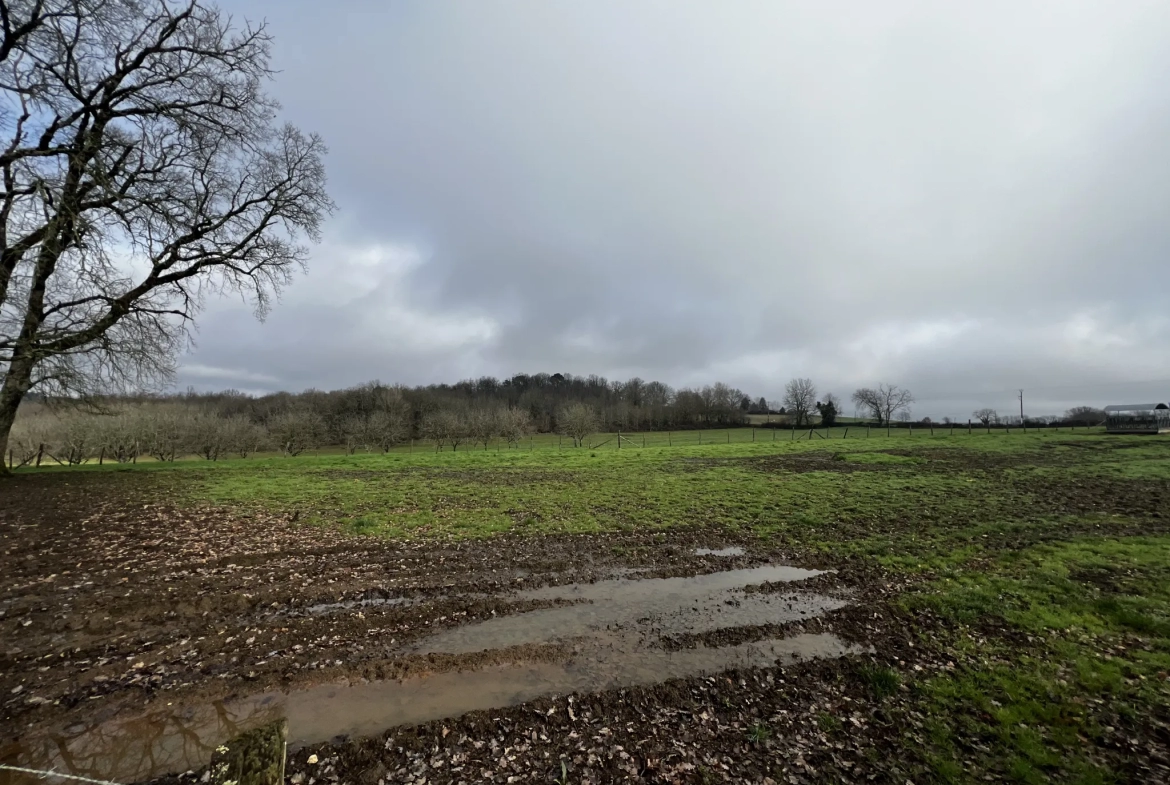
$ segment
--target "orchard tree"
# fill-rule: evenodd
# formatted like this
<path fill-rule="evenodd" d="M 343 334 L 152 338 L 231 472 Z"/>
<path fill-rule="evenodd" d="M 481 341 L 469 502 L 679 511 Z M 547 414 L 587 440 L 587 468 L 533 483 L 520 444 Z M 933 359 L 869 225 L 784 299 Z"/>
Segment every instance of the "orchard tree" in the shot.
<path fill-rule="evenodd" d="M 168 379 L 206 295 L 232 291 L 247 296 L 261 318 L 275 294 L 307 260 L 304 240 L 318 241 L 321 221 L 334 208 L 326 193 L 322 139 L 276 121 L 277 103 L 266 94 L 271 38 L 263 25 L 236 25 L 214 5 L 199 0 L 0 0 L 0 272 L 0 453 L 4 452 L 18 407 L 29 391 L 75 397 L 112 389 L 135 388 Z"/>
<path fill-rule="evenodd" d="M 598 430 L 599 422 L 596 412 L 592 406 L 578 402 L 568 405 L 559 416 L 558 421 L 563 433 L 572 439 L 575 447 L 582 447 L 585 439 Z"/>
<path fill-rule="evenodd" d="M 500 434 L 510 446 L 516 446 L 523 438 L 529 434 L 532 428 L 531 418 L 528 413 L 518 408 L 508 408 L 500 411 L 498 417 L 498 423 L 500 430 Z"/>

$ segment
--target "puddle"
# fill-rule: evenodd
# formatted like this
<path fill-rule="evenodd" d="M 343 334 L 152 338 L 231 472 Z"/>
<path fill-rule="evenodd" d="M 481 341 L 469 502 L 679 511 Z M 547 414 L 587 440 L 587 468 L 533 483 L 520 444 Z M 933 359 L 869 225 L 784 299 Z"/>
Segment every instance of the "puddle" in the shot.
<path fill-rule="evenodd" d="M 521 591 L 507 596 L 523 599 L 569 601 L 561 606 L 504 616 L 440 632 L 406 650 L 415 653 L 469 653 L 518 645 L 571 641 L 573 653 L 568 662 L 523 664 L 435 674 L 394 682 L 320 685 L 289 693 L 267 693 L 235 701 L 162 709 L 153 713 L 32 736 L 0 749 L 0 762 L 120 782 L 132 782 L 201 767 L 208 762 L 216 746 L 240 733 L 282 717 L 288 719 L 290 746 L 318 743 L 341 735 L 362 736 L 379 734 L 388 728 L 457 716 L 473 710 L 511 706 L 546 695 L 643 685 L 735 668 L 760 667 L 801 658 L 841 656 L 853 649 L 829 634 L 804 635 L 724 647 L 707 647 L 670 651 L 661 646 L 662 637 L 810 618 L 846 604 L 844 600 L 806 593 L 745 593 L 743 588 L 763 583 L 800 581 L 822 573 L 777 565 L 681 578 L 653 579 L 626 578 Z M 312 605 L 306 612 L 324 613 L 371 604 L 395 604 L 393 598 Z M 0 771 L 0 785 L 35 783 L 37 779 Z"/>
<path fill-rule="evenodd" d="M 346 610 L 369 607 L 390 607 L 409 604 L 416 602 L 410 598 L 398 597 L 372 598 L 326 603 L 320 603 L 293 610 L 287 615 L 321 615 Z"/>
<path fill-rule="evenodd" d="M 745 549 L 737 546 L 733 546 L 720 549 L 698 548 L 694 551 L 694 555 L 699 556 L 733 557 L 737 556 L 741 556 L 745 554 Z"/>
<path fill-rule="evenodd" d="M 844 600 L 812 594 L 743 593 L 742 588 L 767 582 L 792 582 L 814 577 L 822 572 L 782 566 L 768 566 L 751 569 L 732 570 L 691 577 L 635 580 L 619 579 L 544 588 L 519 592 L 519 598 L 541 600 L 574 600 L 576 604 L 501 617 L 441 632 L 421 642 L 411 650 L 420 653 L 467 653 L 519 645 L 583 638 L 618 649 L 641 645 L 653 645 L 655 638 L 690 633 L 701 633 L 728 627 L 776 624 L 812 617 L 846 605 Z"/>
<path fill-rule="evenodd" d="M 388 728 L 457 716 L 470 711 L 512 706 L 546 695 L 627 687 L 736 668 L 761 667 L 808 657 L 838 657 L 853 650 L 834 636 L 819 633 L 721 648 L 701 648 L 672 652 L 649 650 L 623 657 L 619 664 L 586 656 L 563 664 L 536 663 L 492 667 L 470 672 L 450 672 L 398 682 L 323 685 L 287 694 L 275 693 L 173 713 L 159 713 L 28 739 L 0 750 L 0 762 L 118 782 L 132 782 L 198 768 L 208 763 L 216 746 L 236 735 L 284 716 L 288 720 L 290 748 L 323 742 L 342 735 L 358 737 L 379 734 Z M 14 785 L 39 781 L 29 776 L 0 771 L 0 784 Z"/>

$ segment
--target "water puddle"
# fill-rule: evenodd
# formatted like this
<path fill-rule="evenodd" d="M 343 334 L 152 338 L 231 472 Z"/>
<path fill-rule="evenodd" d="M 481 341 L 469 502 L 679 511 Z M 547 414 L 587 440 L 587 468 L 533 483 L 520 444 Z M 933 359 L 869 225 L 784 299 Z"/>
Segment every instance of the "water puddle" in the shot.
<path fill-rule="evenodd" d="M 764 583 L 800 581 L 821 574 L 817 571 L 781 566 L 769 566 L 688 577 L 638 580 L 618 579 L 529 590 L 518 593 L 522 599 L 576 601 L 571 605 L 500 617 L 440 632 L 412 648 L 418 653 L 468 653 L 525 644 L 538 644 L 579 638 L 618 650 L 654 644 L 656 639 L 666 636 L 702 633 L 729 627 L 777 624 L 812 617 L 844 605 L 845 600 L 812 594 L 743 593 L 744 587 Z"/>
<path fill-rule="evenodd" d="M 296 610 L 289 615 L 322 615 L 344 610 L 350 610 L 371 607 L 391 607 L 414 603 L 418 601 L 403 597 L 389 597 L 387 598 L 370 598 L 327 603 L 320 603 L 303 607 Z"/>
<path fill-rule="evenodd" d="M 720 549 L 696 548 L 693 555 L 700 556 L 732 557 L 741 556 L 745 554 L 744 548 L 736 546 L 733 546 Z"/>
<path fill-rule="evenodd" d="M 570 601 L 563 606 L 500 617 L 436 633 L 407 652 L 469 653 L 524 644 L 572 642 L 571 659 L 559 663 L 536 662 L 433 674 L 395 682 L 325 684 L 287 693 L 266 693 L 235 701 L 161 709 L 142 715 L 30 736 L 0 750 L 0 762 L 119 782 L 132 782 L 201 767 L 208 762 L 216 746 L 239 734 L 282 717 L 288 720 L 290 747 L 312 744 L 338 737 L 375 735 L 393 727 L 458 716 L 470 711 L 511 706 L 548 695 L 654 684 L 669 679 L 817 657 L 837 657 L 852 651 L 848 645 L 829 634 L 809 634 L 722 647 L 708 646 L 671 651 L 662 646 L 662 637 L 712 632 L 731 627 L 775 624 L 811 617 L 846 604 L 843 600 L 813 594 L 744 592 L 745 587 L 763 583 L 799 581 L 821 573 L 777 565 L 682 578 L 646 579 L 625 578 L 521 591 L 509 596 L 525 599 Z M 0 785 L 24 785 L 38 780 L 0 771 Z M 360 607 L 363 601 L 312 606 L 324 612 Z"/>
<path fill-rule="evenodd" d="M 449 672 L 397 682 L 322 685 L 287 694 L 273 693 L 176 712 L 162 712 L 25 739 L 0 751 L 0 762 L 116 782 L 132 782 L 198 768 L 208 763 L 216 746 L 243 732 L 283 717 L 288 721 L 290 749 L 343 736 L 359 737 L 378 734 L 391 727 L 458 716 L 471 711 L 512 706 L 547 695 L 627 687 L 737 668 L 760 667 L 812 657 L 838 657 L 852 650 L 834 636 L 818 633 L 720 648 L 698 648 L 672 652 L 650 650 L 631 654 L 616 664 L 586 657 L 562 664 L 538 663 L 492 667 L 470 672 Z M 0 772 L 0 785 L 38 782 L 27 775 Z"/>

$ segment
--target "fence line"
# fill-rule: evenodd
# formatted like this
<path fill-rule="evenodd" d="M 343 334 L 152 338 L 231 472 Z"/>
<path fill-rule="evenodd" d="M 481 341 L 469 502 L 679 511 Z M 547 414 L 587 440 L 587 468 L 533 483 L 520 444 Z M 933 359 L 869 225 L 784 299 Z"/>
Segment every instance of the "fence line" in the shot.
<path fill-rule="evenodd" d="M 517 451 L 590 449 L 641 449 L 659 447 L 709 446 L 787 441 L 838 440 L 880 438 L 949 438 L 959 436 L 1011 435 L 1015 433 L 1105 433 L 1102 426 L 988 424 L 969 422 L 942 424 L 886 424 L 879 426 L 852 423 L 829 428 L 815 427 L 739 427 L 674 431 L 605 432 L 587 436 L 579 449 L 573 446 L 573 440 L 561 434 L 530 434 L 526 439 L 507 441 L 499 437 L 489 443 L 462 441 L 454 452 L 472 452 L 492 450 L 498 453 Z M 433 441 L 411 439 L 389 450 L 387 454 L 407 454 L 452 451 L 447 443 L 438 448 Z M 306 450 L 305 455 L 347 454 L 344 447 L 333 445 Z M 7 457 L 10 468 L 45 466 L 41 460 L 18 462 L 11 448 Z M 133 462 L 154 463 L 155 459 L 137 455 Z M 281 453 L 255 453 L 252 458 L 273 457 Z M 180 456 L 188 461 L 198 456 Z M 94 458 L 84 464 L 99 463 Z M 46 450 L 43 457 L 51 457 Z"/>

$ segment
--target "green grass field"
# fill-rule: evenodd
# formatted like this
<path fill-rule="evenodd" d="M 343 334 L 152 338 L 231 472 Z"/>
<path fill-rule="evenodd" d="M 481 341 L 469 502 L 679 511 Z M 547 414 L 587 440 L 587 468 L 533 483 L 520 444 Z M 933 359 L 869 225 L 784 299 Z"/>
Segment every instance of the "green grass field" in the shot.
<path fill-rule="evenodd" d="M 902 613 L 937 620 L 921 642 L 954 666 L 932 674 L 888 676 L 905 696 L 906 753 L 925 756 L 937 781 L 964 782 L 986 775 L 1022 782 L 1110 782 L 1119 779 L 1097 752 L 1167 727 L 1170 699 L 1170 440 L 1066 432 L 967 434 L 966 430 L 844 436 L 844 427 L 828 439 L 790 441 L 788 432 L 757 431 L 755 442 L 704 431 L 704 445 L 666 442 L 658 433 L 646 445 L 576 449 L 546 443 L 541 448 L 342 455 L 111 467 L 102 470 L 157 472 L 175 497 L 187 503 L 290 512 L 311 523 L 393 538 L 453 538 L 683 527 L 719 527 L 831 561 L 857 560 L 912 586 L 893 600 Z"/>

